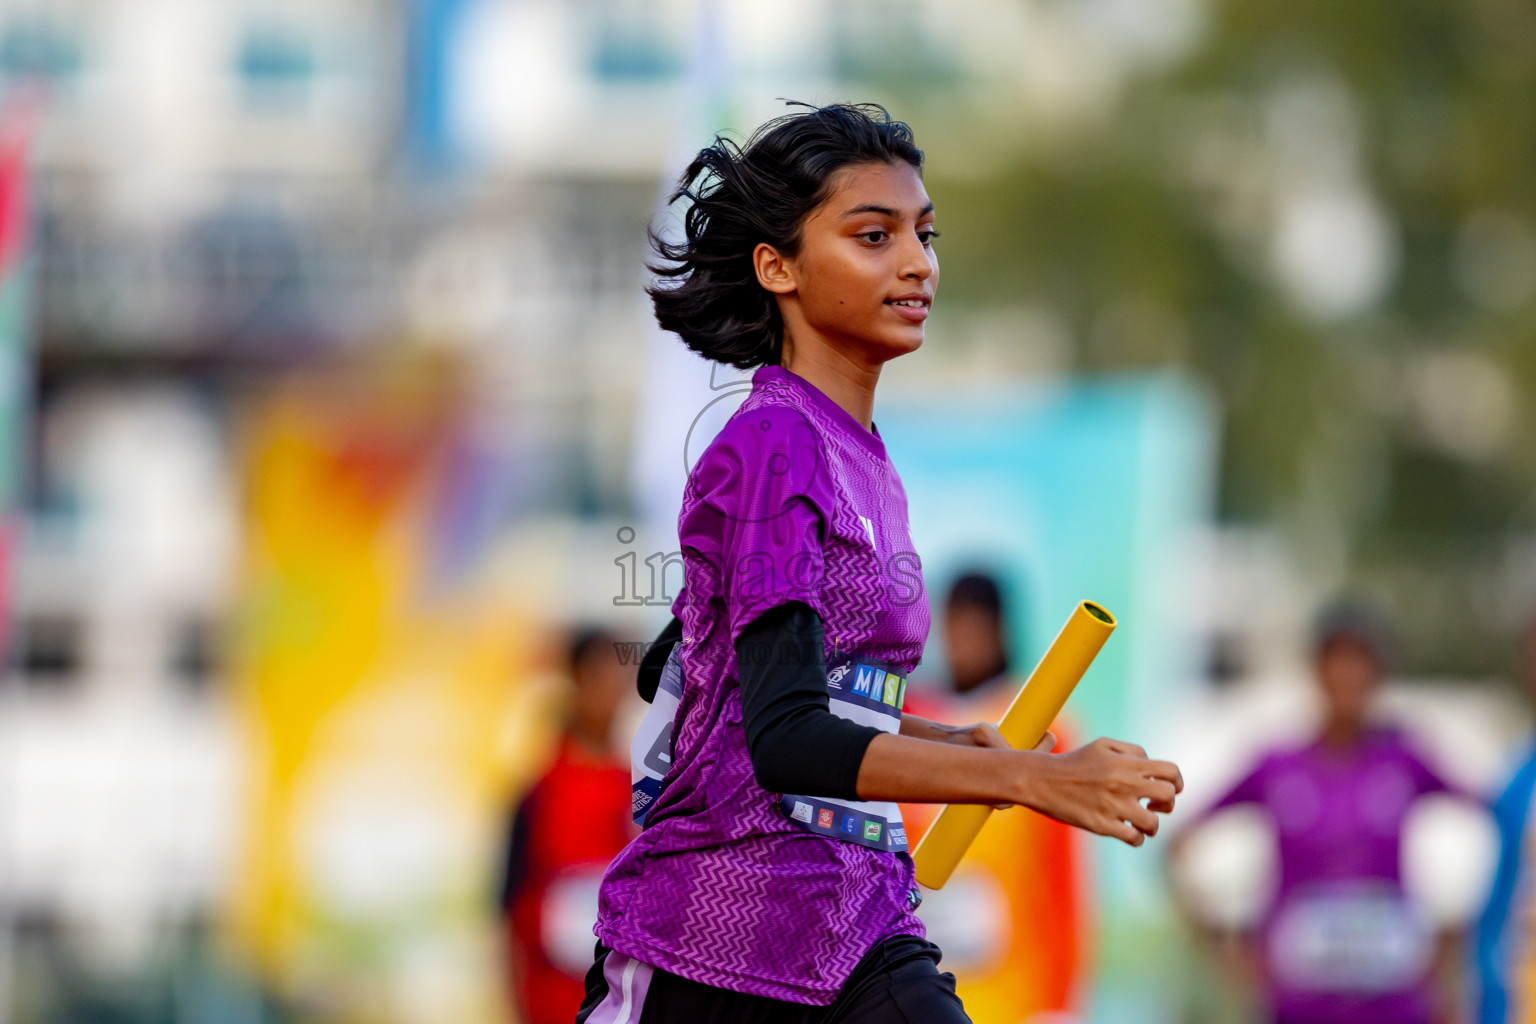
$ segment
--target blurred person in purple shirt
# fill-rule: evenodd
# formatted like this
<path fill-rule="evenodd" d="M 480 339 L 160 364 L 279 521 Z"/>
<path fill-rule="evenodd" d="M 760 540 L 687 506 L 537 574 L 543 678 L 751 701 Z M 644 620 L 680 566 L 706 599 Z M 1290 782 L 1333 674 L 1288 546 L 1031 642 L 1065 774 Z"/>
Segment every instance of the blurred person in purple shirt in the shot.
<path fill-rule="evenodd" d="M 1208 809 L 1182 829 L 1170 844 L 1169 859 L 1178 860 L 1191 834 L 1213 814 L 1241 804 L 1256 805 L 1268 812 L 1278 835 L 1279 888 L 1255 935 L 1246 936 L 1232 965 L 1249 982 L 1257 982 L 1275 1024 L 1424 1024 L 1452 1020 L 1451 999 L 1437 984 L 1455 964 L 1456 937 L 1439 933 L 1403 889 L 1400 866 L 1405 821 L 1415 800 L 1436 792 L 1460 793 L 1431 768 L 1396 729 L 1371 723 L 1369 712 L 1387 667 L 1389 644 L 1383 623 L 1363 607 L 1341 604 L 1321 615 L 1314 634 L 1314 663 L 1325 706 L 1321 733 L 1305 744 L 1270 752 Z"/>

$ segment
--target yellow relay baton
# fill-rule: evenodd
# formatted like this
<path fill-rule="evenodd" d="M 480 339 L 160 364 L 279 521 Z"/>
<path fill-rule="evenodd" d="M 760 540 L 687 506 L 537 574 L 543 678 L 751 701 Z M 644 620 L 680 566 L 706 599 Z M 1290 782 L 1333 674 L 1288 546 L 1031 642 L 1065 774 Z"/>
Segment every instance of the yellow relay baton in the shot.
<path fill-rule="evenodd" d="M 1014 749 L 1029 750 L 1039 743 L 1117 624 L 1115 618 L 1101 606 L 1087 601 L 1080 603 L 1013 700 L 997 727 L 1002 735 Z M 945 804 L 913 852 L 916 877 L 921 885 L 935 890 L 943 887 L 993 812 L 993 807 L 979 804 Z"/>

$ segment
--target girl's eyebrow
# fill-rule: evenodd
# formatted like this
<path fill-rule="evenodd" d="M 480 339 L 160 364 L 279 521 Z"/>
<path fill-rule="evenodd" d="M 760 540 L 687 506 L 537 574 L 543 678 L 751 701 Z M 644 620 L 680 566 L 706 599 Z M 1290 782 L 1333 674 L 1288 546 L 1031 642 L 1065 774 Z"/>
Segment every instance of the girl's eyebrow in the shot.
<path fill-rule="evenodd" d="M 840 215 L 844 218 L 864 214 L 873 213 L 889 217 L 894 219 L 900 216 L 899 212 L 893 208 L 874 204 L 862 204 L 845 211 Z M 934 204 L 931 202 L 918 212 L 918 219 L 934 211 Z"/>

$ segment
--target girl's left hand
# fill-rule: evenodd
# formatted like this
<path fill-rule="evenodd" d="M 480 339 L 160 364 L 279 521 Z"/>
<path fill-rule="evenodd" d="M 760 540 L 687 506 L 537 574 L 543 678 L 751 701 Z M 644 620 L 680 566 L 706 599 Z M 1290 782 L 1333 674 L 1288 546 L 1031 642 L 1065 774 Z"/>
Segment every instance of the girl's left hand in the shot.
<path fill-rule="evenodd" d="M 948 741 L 959 745 L 998 748 L 1003 749 L 1013 749 L 994 723 L 983 722 L 962 726 L 945 726 L 949 733 Z M 1037 751 L 1050 753 L 1055 747 L 1058 739 L 1048 730 L 1042 739 L 1033 749 Z"/>

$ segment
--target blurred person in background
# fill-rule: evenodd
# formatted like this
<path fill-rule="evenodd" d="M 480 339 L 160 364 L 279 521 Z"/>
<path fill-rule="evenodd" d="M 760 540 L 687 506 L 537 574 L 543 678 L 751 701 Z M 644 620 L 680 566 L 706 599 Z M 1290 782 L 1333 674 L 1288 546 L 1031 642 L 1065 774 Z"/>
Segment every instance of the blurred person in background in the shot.
<path fill-rule="evenodd" d="M 1536 744 L 1532 745 L 1492 807 L 1499 834 L 1498 865 L 1487 904 L 1476 926 L 1476 975 L 1478 983 L 1477 1024 L 1525 1024 L 1536 1019 L 1536 903 L 1533 899 L 1533 873 L 1536 869 L 1536 823 L 1531 814 L 1531 805 L 1536 796 Z M 1525 630 L 1521 654 L 1522 674 L 1528 696 L 1536 700 L 1536 617 Z"/>
<path fill-rule="evenodd" d="M 634 834 L 630 818 L 630 775 L 613 742 L 615 720 L 633 681 L 634 668 L 621 665 L 616 637 L 601 629 L 585 628 L 574 633 L 568 647 L 569 705 L 553 762 L 521 800 L 513 816 L 506 852 L 501 898 L 512 1000 L 522 1024 L 571 1024 L 583 998 L 582 979 L 592 956 L 592 927 L 597 915 L 597 894 L 603 871 Z"/>
<path fill-rule="evenodd" d="M 1024 809 L 991 816 L 948 886 L 926 894 L 922 915 L 931 935 L 940 942 L 957 977 L 957 989 L 974 1024 L 1011 1024 L 1073 1009 L 1084 960 L 1080 862 L 1074 830 L 1042 815 Z M 970 572 L 957 577 L 946 598 L 942 627 L 950 672 L 945 693 L 914 692 L 904 710 L 939 721 L 1000 721 L 1021 684 L 1012 671 L 1003 591 L 997 580 L 986 572 Z M 933 805 L 909 804 L 902 808 L 913 842 L 920 838 L 938 811 Z M 1069 749 L 1072 741 L 1059 720 L 1051 726 L 1058 750 Z M 1042 921 L 1052 922 L 1048 934 L 1039 927 Z"/>
<path fill-rule="evenodd" d="M 1371 722 L 1371 709 L 1388 665 L 1389 638 L 1382 619 L 1359 605 L 1340 603 L 1321 614 L 1314 631 L 1313 657 L 1324 705 L 1321 733 L 1303 746 L 1272 751 L 1209 808 L 1179 830 L 1169 845 L 1170 862 L 1182 857 L 1189 837 L 1210 815 L 1241 804 L 1258 805 L 1271 817 L 1278 835 L 1279 888 L 1255 935 L 1244 936 L 1224 961 L 1242 983 L 1258 985 L 1275 1024 L 1430 1024 L 1455 1020 L 1457 935 L 1434 932 L 1425 914 L 1408 898 L 1400 874 L 1401 849 L 1408 812 L 1418 799 L 1434 792 L 1462 795 L 1417 755 L 1397 729 Z M 1176 884 L 1173 889 L 1189 919 L 1198 923 L 1199 916 Z"/>

